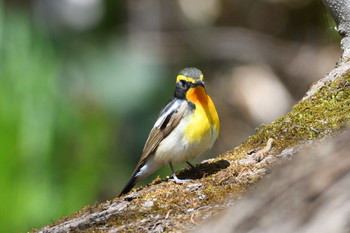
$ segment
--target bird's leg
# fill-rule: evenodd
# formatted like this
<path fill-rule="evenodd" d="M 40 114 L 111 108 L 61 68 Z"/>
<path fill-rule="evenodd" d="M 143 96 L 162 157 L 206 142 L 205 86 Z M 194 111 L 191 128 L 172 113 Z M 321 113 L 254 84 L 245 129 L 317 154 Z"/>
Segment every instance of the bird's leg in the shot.
<path fill-rule="evenodd" d="M 206 171 L 203 169 L 198 168 L 191 164 L 190 162 L 186 161 L 186 162 L 191 168 L 199 173 L 203 176 L 206 174 Z"/>
<path fill-rule="evenodd" d="M 193 180 L 189 179 L 179 179 L 176 175 L 171 162 L 169 162 L 170 167 L 172 172 L 173 178 L 174 179 L 169 179 L 170 181 L 174 181 L 176 183 L 183 183 L 188 182 Z"/>
<path fill-rule="evenodd" d="M 186 161 L 187 164 L 193 169 L 198 170 L 195 166 L 190 163 L 191 162 Z"/>

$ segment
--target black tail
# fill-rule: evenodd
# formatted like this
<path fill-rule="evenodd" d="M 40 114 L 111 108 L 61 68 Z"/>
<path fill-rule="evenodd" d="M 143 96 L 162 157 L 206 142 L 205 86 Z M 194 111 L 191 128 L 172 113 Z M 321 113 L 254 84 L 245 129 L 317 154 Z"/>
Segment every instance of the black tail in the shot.
<path fill-rule="evenodd" d="M 134 172 L 123 189 L 119 195 L 118 197 L 122 196 L 122 195 L 127 193 L 134 187 L 137 182 L 136 176 L 135 172 Z"/>
<path fill-rule="evenodd" d="M 155 171 L 153 170 L 147 171 L 147 168 L 145 173 L 145 171 L 144 171 L 140 173 L 141 168 L 146 164 L 148 160 L 146 159 L 140 164 L 138 164 L 138 165 L 132 174 L 130 178 L 125 186 L 121 192 L 118 197 L 129 192 L 135 185 L 138 181 L 142 180 Z"/>

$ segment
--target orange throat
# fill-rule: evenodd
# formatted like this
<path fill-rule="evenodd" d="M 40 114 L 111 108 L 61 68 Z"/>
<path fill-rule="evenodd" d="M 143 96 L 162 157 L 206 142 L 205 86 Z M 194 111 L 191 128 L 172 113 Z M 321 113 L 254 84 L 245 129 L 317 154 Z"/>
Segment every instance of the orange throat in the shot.
<path fill-rule="evenodd" d="M 197 87 L 190 89 L 186 94 L 186 96 L 187 100 L 195 104 L 199 103 L 199 104 L 203 105 L 203 107 L 208 105 L 208 100 L 209 96 L 207 95 L 205 90 L 204 87 L 200 86 L 197 86 Z"/>
<path fill-rule="evenodd" d="M 196 112 L 195 116 L 202 113 L 205 117 L 210 125 L 209 127 L 214 127 L 215 130 L 218 134 L 219 128 L 219 120 L 218 115 L 216 111 L 216 109 L 211 99 L 207 94 L 205 88 L 201 86 L 197 86 L 197 87 L 191 89 L 186 93 L 186 97 L 188 101 L 192 102 L 196 107 Z M 197 120 L 202 123 L 203 122 L 204 123 L 206 121 L 199 120 L 203 118 L 199 117 L 198 116 Z"/>

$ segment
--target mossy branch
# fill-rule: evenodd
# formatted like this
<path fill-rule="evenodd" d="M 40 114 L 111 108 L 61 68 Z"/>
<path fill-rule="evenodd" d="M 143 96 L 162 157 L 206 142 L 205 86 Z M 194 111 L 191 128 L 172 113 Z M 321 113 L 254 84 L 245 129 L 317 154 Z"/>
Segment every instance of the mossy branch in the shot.
<path fill-rule="evenodd" d="M 348 60 L 344 60 L 324 78 L 314 85 L 303 99 L 293 107 L 292 111 L 268 125 L 262 125 L 255 135 L 250 136 L 245 143 L 213 159 L 205 161 L 196 166 L 208 173 L 202 177 L 200 173 L 187 169 L 180 172 L 179 177 L 183 176 L 195 178 L 193 182 L 182 184 L 176 184 L 170 181 L 157 179 L 151 184 L 133 191 L 128 195 L 90 207 L 86 207 L 79 211 L 39 230 L 41 232 L 116 231 L 154 232 L 163 231 L 187 231 L 229 206 L 236 200 L 254 187 L 256 183 L 268 173 L 272 167 L 321 139 L 336 135 L 347 127 L 350 121 L 350 64 Z"/>
<path fill-rule="evenodd" d="M 333 136 L 342 131 L 350 123 L 350 69 L 344 70 L 338 68 L 334 69 L 343 72 L 335 74 L 331 72 L 332 80 L 326 83 L 313 94 L 302 100 L 294 106 L 291 112 L 268 125 L 262 125 L 256 134 L 248 138 L 246 142 L 239 146 L 214 159 L 205 161 L 196 166 L 208 172 L 204 177 L 200 177 L 200 173 L 187 169 L 180 172 L 179 176 L 193 177 L 196 181 L 184 184 L 176 184 L 170 181 L 157 179 L 151 184 L 132 191 L 129 195 L 90 207 L 86 207 L 72 215 L 58 220 L 52 225 L 44 227 L 40 232 L 62 232 L 86 230 L 104 231 L 109 230 L 126 231 L 130 230 L 143 231 L 154 231 L 163 230 L 182 231 L 191 229 L 201 222 L 228 206 L 254 186 L 276 163 L 291 156 L 305 147 L 320 139 Z M 270 138 L 274 140 L 270 143 L 266 144 Z M 342 66 L 349 66 L 347 62 Z"/>

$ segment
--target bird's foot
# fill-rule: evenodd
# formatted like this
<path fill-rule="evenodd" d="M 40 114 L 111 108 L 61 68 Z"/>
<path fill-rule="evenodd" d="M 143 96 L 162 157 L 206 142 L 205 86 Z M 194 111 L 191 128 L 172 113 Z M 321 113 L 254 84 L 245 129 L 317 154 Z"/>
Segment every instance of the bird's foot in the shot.
<path fill-rule="evenodd" d="M 184 184 L 182 183 L 193 181 L 192 179 L 180 179 L 175 175 L 173 175 L 173 178 L 167 180 L 172 181 L 176 183 L 179 183 Z"/>

